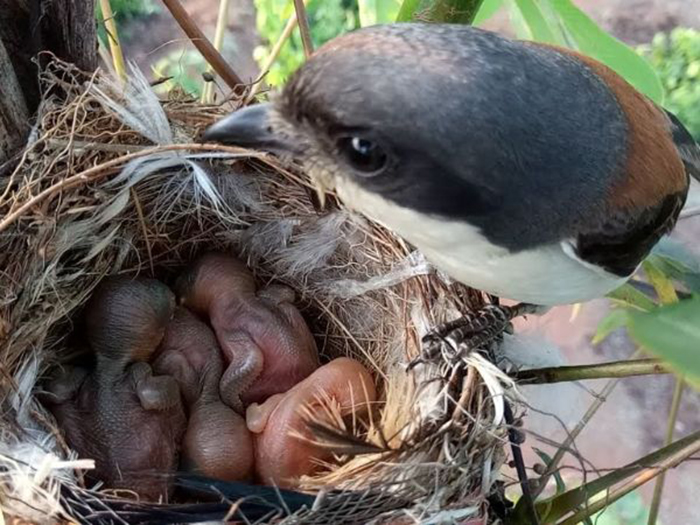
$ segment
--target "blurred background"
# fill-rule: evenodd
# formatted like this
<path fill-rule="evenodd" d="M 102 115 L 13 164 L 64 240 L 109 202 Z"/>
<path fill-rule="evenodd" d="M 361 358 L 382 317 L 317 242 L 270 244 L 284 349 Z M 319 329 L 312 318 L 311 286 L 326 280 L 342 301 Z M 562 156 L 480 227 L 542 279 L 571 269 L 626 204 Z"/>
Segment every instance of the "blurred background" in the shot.
<path fill-rule="evenodd" d="M 679 116 L 696 138 L 700 137 L 700 0 L 575 0 L 575 4 L 607 31 L 646 57 L 658 74 L 665 91 L 665 106 Z M 576 442 L 577 451 L 589 462 L 587 470 L 604 472 L 641 456 L 663 445 L 675 379 L 671 376 L 652 376 L 622 380 Z M 126 59 L 136 62 L 163 93 L 176 89 L 197 98 L 202 94 L 206 64 L 166 9 L 156 0 L 111 0 Z M 584 364 L 628 358 L 636 348 L 621 329 L 598 345 L 591 343 L 599 322 L 609 311 L 609 302 L 600 299 L 575 310 L 571 307 L 557 308 L 544 317 L 521 322 L 518 328 L 532 336 L 532 354 L 540 357 L 532 365 Z M 294 10 L 292 0 L 230 0 L 222 53 L 232 67 L 245 81 L 253 82 L 259 77 L 260 69 Z M 529 465 L 538 460 L 531 447 L 548 448 L 534 438 L 538 434 L 559 443 L 567 436 L 562 424 L 573 427 L 607 381 L 602 380 L 555 386 L 533 386 L 525 390 L 535 408 L 526 425 L 532 433 L 527 443 Z M 700 499 L 700 461 L 687 461 L 667 476 L 659 522 L 668 525 L 691 525 L 700 523 L 695 505 Z M 337 35 L 360 26 L 358 0 L 308 0 L 307 5 L 312 37 L 316 47 Z M 645 524 L 654 484 L 647 484 L 599 515 L 595 523 L 608 525 Z M 304 61 L 301 39 L 295 30 L 264 79 L 274 89 Z M 208 37 L 214 39 L 220 0 L 181 0 L 184 7 Z M 686 388 L 675 430 L 677 435 L 700 427 L 700 395 Z M 674 236 L 700 257 L 700 216 L 681 221 Z M 503 9 L 479 25 L 512 36 L 515 24 Z M 564 479 L 581 479 L 581 465 L 571 458 L 563 472 Z"/>

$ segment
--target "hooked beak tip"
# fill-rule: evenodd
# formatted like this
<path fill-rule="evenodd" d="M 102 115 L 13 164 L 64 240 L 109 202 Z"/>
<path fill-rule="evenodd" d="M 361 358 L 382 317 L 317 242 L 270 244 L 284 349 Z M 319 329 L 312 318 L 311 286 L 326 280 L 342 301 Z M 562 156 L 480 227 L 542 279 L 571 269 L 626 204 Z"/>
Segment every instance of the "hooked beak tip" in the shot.
<path fill-rule="evenodd" d="M 235 146 L 257 148 L 279 147 L 280 143 L 269 125 L 269 104 L 259 104 L 239 109 L 208 127 L 202 135 L 202 142 L 216 142 Z"/>

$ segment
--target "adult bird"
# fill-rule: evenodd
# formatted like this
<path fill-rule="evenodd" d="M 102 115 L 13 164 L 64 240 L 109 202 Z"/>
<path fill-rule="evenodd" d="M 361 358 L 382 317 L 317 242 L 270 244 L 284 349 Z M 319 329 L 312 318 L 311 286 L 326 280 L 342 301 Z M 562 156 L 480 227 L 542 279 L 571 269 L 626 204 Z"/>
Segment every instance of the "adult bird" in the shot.
<path fill-rule="evenodd" d="M 652 102 L 605 65 L 569 49 L 537 43 L 511 40 L 487 31 L 463 25 L 408 23 L 369 27 L 341 36 L 323 46 L 298 70 L 271 103 L 255 105 L 237 111 L 207 129 L 203 139 L 291 154 L 299 157 L 321 194 L 332 189 L 347 206 L 377 221 L 418 248 L 435 265 L 457 281 L 497 296 L 522 302 L 516 307 L 490 307 L 489 312 L 441 327 L 428 338 L 433 343 L 446 337 L 452 346 L 481 344 L 498 331 L 484 328 L 505 325 L 514 316 L 543 307 L 580 302 L 603 296 L 628 280 L 661 237 L 673 228 L 686 199 L 690 176 L 700 178 L 700 149 L 678 119 Z"/>

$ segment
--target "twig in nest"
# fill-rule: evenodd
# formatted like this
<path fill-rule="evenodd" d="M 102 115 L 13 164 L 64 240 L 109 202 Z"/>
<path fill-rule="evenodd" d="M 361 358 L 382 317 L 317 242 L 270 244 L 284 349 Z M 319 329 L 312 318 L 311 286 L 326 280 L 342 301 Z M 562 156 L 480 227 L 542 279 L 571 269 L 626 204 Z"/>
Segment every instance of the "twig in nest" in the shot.
<path fill-rule="evenodd" d="M 178 0 L 163 0 L 163 2 L 176 20 L 180 26 L 203 56 L 216 72 L 226 83 L 233 91 L 244 83 L 239 76 L 238 76 L 195 23 L 183 7 Z"/>
<path fill-rule="evenodd" d="M 313 434 L 315 439 L 311 441 L 305 438 L 300 434 L 293 434 L 298 438 L 320 447 L 326 448 L 339 455 L 347 455 L 354 456 L 364 454 L 375 454 L 387 452 L 387 450 L 359 437 L 354 436 L 346 431 L 341 430 L 336 427 L 317 421 L 308 420 L 306 424 L 308 428 Z"/>
<path fill-rule="evenodd" d="M 155 267 L 154 267 L 152 251 L 145 218 L 141 204 L 135 189 L 132 187 L 130 191 L 137 213 L 139 221 L 143 234 L 149 262 L 152 277 L 155 277 Z"/>
<path fill-rule="evenodd" d="M 114 173 L 120 166 L 138 158 L 167 151 L 197 150 L 202 151 L 228 151 L 235 154 L 244 155 L 248 158 L 256 158 L 260 160 L 265 160 L 265 155 L 240 148 L 206 144 L 176 144 L 178 145 L 161 146 L 150 148 L 119 157 L 85 170 L 55 183 L 33 197 L 13 211 L 7 214 L 0 224 L 0 232 L 5 230 L 29 210 L 57 192 L 100 179 Z"/>

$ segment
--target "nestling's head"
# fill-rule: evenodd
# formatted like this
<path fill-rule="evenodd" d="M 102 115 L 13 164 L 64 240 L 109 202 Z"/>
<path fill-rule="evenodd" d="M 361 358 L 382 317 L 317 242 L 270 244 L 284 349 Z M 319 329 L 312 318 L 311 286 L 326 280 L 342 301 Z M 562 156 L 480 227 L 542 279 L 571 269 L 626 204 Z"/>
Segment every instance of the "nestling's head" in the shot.
<path fill-rule="evenodd" d="M 99 356 L 113 359 L 131 361 L 148 361 L 162 340 L 167 325 L 173 315 L 175 307 L 175 296 L 166 285 L 154 279 L 131 279 L 124 277 L 110 277 L 101 283 L 86 306 L 85 319 L 88 340 L 93 349 Z"/>

